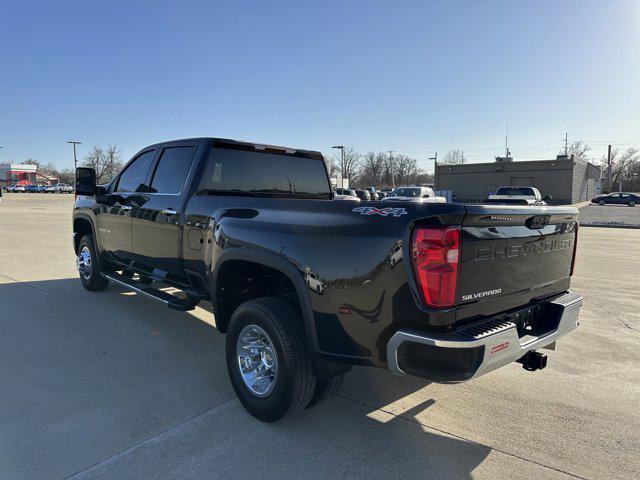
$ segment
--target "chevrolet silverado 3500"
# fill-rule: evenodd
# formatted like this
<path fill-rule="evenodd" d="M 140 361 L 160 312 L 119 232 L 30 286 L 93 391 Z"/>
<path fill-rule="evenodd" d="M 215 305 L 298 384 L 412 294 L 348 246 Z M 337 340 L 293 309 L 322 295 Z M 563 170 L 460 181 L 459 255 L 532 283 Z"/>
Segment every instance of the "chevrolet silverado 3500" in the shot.
<path fill-rule="evenodd" d="M 258 419 L 270 422 L 333 396 L 353 364 L 386 368 L 399 375 L 410 375 L 445 383 L 467 381 L 516 360 L 529 370 L 544 368 L 547 356 L 537 351 L 550 345 L 577 326 L 582 297 L 568 290 L 575 260 L 578 212 L 574 207 L 511 206 L 440 203 L 335 202 L 322 155 L 318 152 L 214 138 L 197 138 L 159 143 L 142 149 L 108 185 L 97 185 L 93 169 L 77 169 L 73 215 L 74 248 L 81 283 L 90 291 L 103 290 L 110 281 L 183 311 L 193 309 L 201 300 L 211 301 L 217 330 L 226 334 L 226 363 L 233 387 L 245 408 Z M 169 286 L 182 292 L 173 295 L 161 288 Z"/>

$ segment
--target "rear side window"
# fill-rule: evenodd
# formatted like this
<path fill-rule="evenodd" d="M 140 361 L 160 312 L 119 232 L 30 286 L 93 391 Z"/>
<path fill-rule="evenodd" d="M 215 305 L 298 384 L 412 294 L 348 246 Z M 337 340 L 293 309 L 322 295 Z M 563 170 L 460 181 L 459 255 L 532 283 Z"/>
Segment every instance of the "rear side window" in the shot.
<path fill-rule="evenodd" d="M 184 184 L 195 153 L 195 147 L 177 147 L 165 148 L 155 170 L 151 183 L 151 192 L 156 193 L 176 194 L 180 192 Z"/>
<path fill-rule="evenodd" d="M 122 173 L 118 181 L 118 185 L 116 191 L 121 192 L 129 192 L 144 191 L 145 189 L 144 183 L 147 177 L 148 172 L 155 155 L 155 150 L 153 151 L 145 152 L 136 158 Z"/>
<path fill-rule="evenodd" d="M 323 160 L 293 156 L 242 150 L 219 148 L 210 149 L 205 169 L 200 185 L 200 193 L 259 194 L 274 196 L 293 196 L 303 198 L 314 198 L 331 199 L 331 191 Z"/>

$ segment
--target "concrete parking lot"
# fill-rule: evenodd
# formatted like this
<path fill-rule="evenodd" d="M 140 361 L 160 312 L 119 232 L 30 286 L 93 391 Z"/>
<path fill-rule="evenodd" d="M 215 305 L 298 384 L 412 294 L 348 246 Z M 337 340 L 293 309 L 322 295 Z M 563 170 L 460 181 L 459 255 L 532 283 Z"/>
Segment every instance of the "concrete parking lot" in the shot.
<path fill-rule="evenodd" d="M 602 206 L 593 204 L 589 204 L 581 208 L 579 220 L 582 225 L 617 226 L 630 226 L 640 228 L 640 206 L 632 207 L 625 205 L 616 205 L 610 204 Z"/>
<path fill-rule="evenodd" d="M 247 414 L 237 402 L 228 380 L 224 358 L 224 337 L 216 332 L 208 305 L 188 313 L 179 313 L 113 285 L 100 294 L 85 291 L 77 278 L 71 246 L 71 195 L 7 194 L 0 205 L 0 479 L 50 479 L 349 478 L 640 478 L 640 296 L 637 292 L 640 275 L 640 230 L 593 228 L 580 230 L 578 265 L 572 288 L 585 296 L 581 327 L 559 343 L 545 371 L 530 373 L 513 364 L 467 384 L 441 385 L 391 375 L 388 371 L 356 368 L 349 374 L 339 398 L 277 424 L 262 424 Z"/>

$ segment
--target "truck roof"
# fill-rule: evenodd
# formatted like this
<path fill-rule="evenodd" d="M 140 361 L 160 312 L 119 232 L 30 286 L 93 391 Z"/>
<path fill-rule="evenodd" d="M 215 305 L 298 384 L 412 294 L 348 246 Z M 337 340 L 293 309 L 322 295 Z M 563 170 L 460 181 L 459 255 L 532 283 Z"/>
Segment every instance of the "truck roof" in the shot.
<path fill-rule="evenodd" d="M 321 152 L 317 151 L 261 143 L 215 137 L 195 137 L 191 138 L 177 139 L 160 142 L 150 145 L 146 148 L 169 144 L 172 143 L 212 141 L 216 145 L 223 145 L 248 149 L 268 151 L 274 153 L 282 152 L 283 153 L 304 155 L 303 156 L 324 160 L 324 158 Z"/>

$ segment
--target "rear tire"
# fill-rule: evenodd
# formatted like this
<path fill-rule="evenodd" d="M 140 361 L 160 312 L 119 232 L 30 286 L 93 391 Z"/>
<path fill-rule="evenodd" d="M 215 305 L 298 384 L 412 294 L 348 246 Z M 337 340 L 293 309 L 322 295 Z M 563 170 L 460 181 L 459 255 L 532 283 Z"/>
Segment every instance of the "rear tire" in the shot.
<path fill-rule="evenodd" d="M 604 206 L 606 202 L 603 200 L 601 200 L 598 202 L 600 206 Z"/>
<path fill-rule="evenodd" d="M 274 297 L 266 297 L 247 301 L 241 304 L 232 315 L 226 337 L 226 356 L 227 366 L 232 385 L 241 403 L 250 414 L 264 422 L 274 422 L 305 408 L 312 398 L 316 385 L 301 316 L 298 310 L 285 299 Z M 254 383 L 253 388 L 249 386 L 253 372 L 260 373 L 266 380 Z"/>
<path fill-rule="evenodd" d="M 344 381 L 345 374 L 341 374 L 337 376 L 329 379 L 318 379 L 316 385 L 313 395 L 306 408 L 310 408 L 318 404 L 335 396 L 339 391 Z"/>
<path fill-rule="evenodd" d="M 98 261 L 94 242 L 93 235 L 89 234 L 81 238 L 78 248 L 77 259 L 77 265 L 81 282 L 84 287 L 90 291 L 98 291 L 106 289 L 109 283 L 108 279 L 104 278 Z"/>

